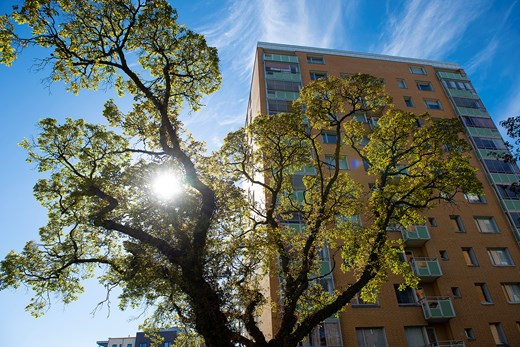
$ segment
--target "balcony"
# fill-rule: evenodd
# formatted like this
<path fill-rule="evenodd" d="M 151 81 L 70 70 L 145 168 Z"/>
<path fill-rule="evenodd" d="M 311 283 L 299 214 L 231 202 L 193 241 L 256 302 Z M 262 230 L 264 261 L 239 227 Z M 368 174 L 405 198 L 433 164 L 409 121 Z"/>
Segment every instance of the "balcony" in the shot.
<path fill-rule="evenodd" d="M 456 107 L 457 110 L 460 115 L 466 115 L 484 117 L 490 117 L 487 111 L 479 109 L 463 107 Z"/>
<path fill-rule="evenodd" d="M 454 97 L 461 97 L 475 99 L 479 99 L 479 96 L 475 93 L 477 92 L 466 90 L 452 89 L 446 88 L 447 93 L 451 96 Z"/>
<path fill-rule="evenodd" d="M 428 347 L 465 347 L 465 344 L 463 340 L 450 340 L 448 341 L 439 341 L 429 344 Z"/>
<path fill-rule="evenodd" d="M 429 322 L 444 322 L 456 316 L 450 297 L 423 297 L 420 301 L 423 311 L 425 319 Z"/>
<path fill-rule="evenodd" d="M 434 281 L 442 275 L 442 271 L 438 262 L 437 258 L 413 258 L 410 260 L 410 264 L 415 275 L 420 278 L 421 282 L 430 282 Z"/>
<path fill-rule="evenodd" d="M 459 73 L 441 72 L 437 72 L 438 77 L 442 79 L 445 78 L 449 79 L 453 79 L 465 81 L 469 81 L 468 77 Z"/>
<path fill-rule="evenodd" d="M 407 246 L 412 247 L 420 247 L 424 245 L 430 239 L 430 235 L 428 229 L 426 225 L 415 225 L 409 230 L 401 230 L 402 237 Z"/>

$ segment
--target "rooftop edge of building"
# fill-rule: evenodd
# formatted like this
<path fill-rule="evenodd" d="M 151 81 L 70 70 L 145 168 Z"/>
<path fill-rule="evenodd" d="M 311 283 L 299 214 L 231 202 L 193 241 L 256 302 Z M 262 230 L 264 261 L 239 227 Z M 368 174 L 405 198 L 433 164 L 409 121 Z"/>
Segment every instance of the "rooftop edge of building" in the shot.
<path fill-rule="evenodd" d="M 436 68 L 455 70 L 461 70 L 462 68 L 459 64 L 414 58 L 401 57 L 388 55 L 368 53 L 364 53 L 347 51 L 332 49 L 311 47 L 267 42 L 257 41 L 257 48 L 261 48 L 276 51 L 282 51 L 295 53 L 296 52 L 301 52 L 317 54 L 324 54 L 368 59 L 401 62 L 420 65 L 429 65 Z"/>

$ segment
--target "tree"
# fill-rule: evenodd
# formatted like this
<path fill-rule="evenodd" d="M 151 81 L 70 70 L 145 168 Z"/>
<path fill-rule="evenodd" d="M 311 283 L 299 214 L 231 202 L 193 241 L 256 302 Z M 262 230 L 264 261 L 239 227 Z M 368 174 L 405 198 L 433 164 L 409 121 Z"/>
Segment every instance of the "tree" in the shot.
<path fill-rule="evenodd" d="M 201 334 L 207 346 L 295 346 L 320 322 L 342 309 L 360 291 L 368 300 L 390 273 L 402 274 L 404 285 L 416 284 L 409 268 L 398 261 L 401 243 L 387 239 L 386 230 L 393 225 L 409 226 L 424 221 L 421 212 L 451 198 L 458 192 L 478 193 L 481 189 L 466 153 L 467 145 L 460 137 L 461 126 L 453 119 L 432 120 L 427 114 L 417 115 L 393 109 L 381 81 L 368 75 L 319 80 L 304 88 L 294 105 L 295 113 L 257 116 L 247 127 L 229 134 L 222 148 L 211 156 L 202 156 L 203 145 L 186 134 L 177 116 L 183 103 L 197 110 L 202 96 L 217 90 L 220 81 L 216 49 L 207 46 L 204 38 L 176 23 L 177 14 L 165 0 L 31 0 L 8 16 L 0 17 L 0 61 L 9 65 L 23 46 L 39 45 L 53 50 L 42 62 L 51 69 L 51 80 L 66 82 L 73 93 L 84 87 L 94 89 L 104 83 L 134 97 L 133 109 L 124 115 L 112 100 L 106 101 L 104 114 L 111 127 L 69 119 L 62 125 L 50 118 L 40 121 L 41 133 L 34 142 L 24 141 L 30 159 L 47 177 L 39 180 L 34 188 L 35 196 L 48 211 L 48 224 L 40 229 L 40 241 L 29 241 L 21 253 L 9 252 L 0 267 L 0 289 L 28 285 L 36 294 L 27 309 L 37 316 L 48 304 L 49 293 L 59 294 L 65 303 L 76 300 L 83 289 L 80 280 L 95 276 L 109 290 L 118 285 L 122 290 L 119 303 L 123 308 L 143 304 L 156 308 L 147 323 L 156 326 L 179 322 Z M 330 293 L 320 286 L 319 253 L 325 246 L 341 255 L 341 269 L 352 274 L 354 282 Z M 369 166 L 368 174 L 374 177 L 373 189 L 360 186 L 340 166 L 341 155 L 348 146 Z M 154 196 L 151 181 L 160 173 L 170 173 L 169 181 L 177 180 L 183 188 L 173 200 Z M 262 309 L 267 309 L 278 305 L 281 327 L 269 341 L 261 330 L 257 318 Z M 280 278 L 280 300 L 269 301 L 259 282 L 268 274 Z M 319 137 L 323 130 L 335 136 L 334 155 L 325 159 Z M 354 120 L 359 110 L 380 116 L 378 126 L 371 130 Z M 32 38 L 20 38 L 12 21 L 32 27 Z M 304 227 L 296 231 L 286 221 L 298 218 Z M 363 214 L 363 227 L 346 217 Z"/>
<path fill-rule="evenodd" d="M 500 125 L 506 129 L 507 135 L 515 142 L 511 143 L 506 141 L 506 146 L 510 152 L 504 155 L 499 155 L 500 157 L 509 162 L 515 162 L 519 160 L 520 156 L 520 117 L 510 117 L 500 122 Z"/>

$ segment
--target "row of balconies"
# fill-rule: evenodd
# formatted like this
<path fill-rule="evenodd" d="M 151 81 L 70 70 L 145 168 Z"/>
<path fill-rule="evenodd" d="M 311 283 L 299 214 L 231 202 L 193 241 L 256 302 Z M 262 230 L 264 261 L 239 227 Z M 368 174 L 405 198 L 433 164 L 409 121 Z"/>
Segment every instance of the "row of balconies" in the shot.
<path fill-rule="evenodd" d="M 442 322 L 455 317 L 455 313 L 450 297 L 423 297 L 419 302 L 423 310 L 425 319 L 429 322 Z M 443 275 L 442 271 L 437 258 L 415 257 L 409 260 L 410 265 L 414 274 L 423 282 L 431 282 Z M 430 235 L 427 226 L 423 225 L 417 225 L 409 229 L 401 229 L 401 235 L 406 245 L 410 247 L 420 247 L 430 240 Z M 463 341 L 445 341 L 440 344 L 436 346 L 464 346 Z"/>
<path fill-rule="evenodd" d="M 415 275 L 420 278 L 421 281 L 426 282 L 431 282 L 443 275 L 437 258 L 415 257 L 409 261 Z M 406 245 L 410 247 L 421 247 L 430 239 L 430 235 L 428 229 L 425 225 L 417 225 L 412 228 L 408 229 L 399 228 L 403 239 Z"/>

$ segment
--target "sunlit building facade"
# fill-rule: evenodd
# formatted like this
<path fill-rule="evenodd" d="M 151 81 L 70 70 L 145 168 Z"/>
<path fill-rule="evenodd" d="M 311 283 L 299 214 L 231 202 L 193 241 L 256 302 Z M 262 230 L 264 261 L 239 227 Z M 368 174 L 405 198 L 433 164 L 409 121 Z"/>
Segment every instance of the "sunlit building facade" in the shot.
<path fill-rule="evenodd" d="M 480 196 L 459 194 L 454 205 L 446 204 L 427 212 L 427 223 L 405 230 L 388 231 L 396 237 L 401 237 L 406 245 L 403 261 L 407 261 L 420 280 L 419 288 L 398 291 L 399 279 L 393 276 L 384 286 L 375 303 L 366 303 L 358 297 L 337 317 L 326 320 L 301 344 L 305 346 L 447 346 L 520 346 L 520 192 L 513 184 L 518 181 L 519 173 L 516 165 L 497 159 L 496 153 L 505 153 L 506 147 L 495 125 L 463 69 L 456 64 L 416 59 L 267 43 L 258 43 L 255 59 L 247 117 L 248 124 L 258 114 L 271 114 L 290 111 L 292 102 L 298 97 L 300 88 L 316 79 L 332 75 L 338 77 L 359 73 L 367 73 L 384 80 L 386 91 L 392 96 L 395 107 L 418 114 L 428 112 L 432 117 L 445 118 L 457 117 L 465 126 L 467 138 L 473 148 L 472 164 L 478 169 L 478 177 L 484 186 L 484 194 Z M 372 182 L 359 158 L 352 150 L 340 164 L 353 178 L 368 186 Z M 274 334 L 279 324 L 276 313 L 266 309 L 259 319 L 266 334 Z M 322 285 L 331 289 L 349 281 L 348 276 L 338 270 L 332 272 Z M 277 296 L 278 279 L 272 276 L 263 282 L 267 294 Z M 370 126 L 377 126 L 377 118 L 367 114 L 361 114 L 356 118 Z M 324 152 L 330 139 L 324 133 L 322 137 Z M 329 259 L 330 254 L 323 254 L 324 259 Z"/>

